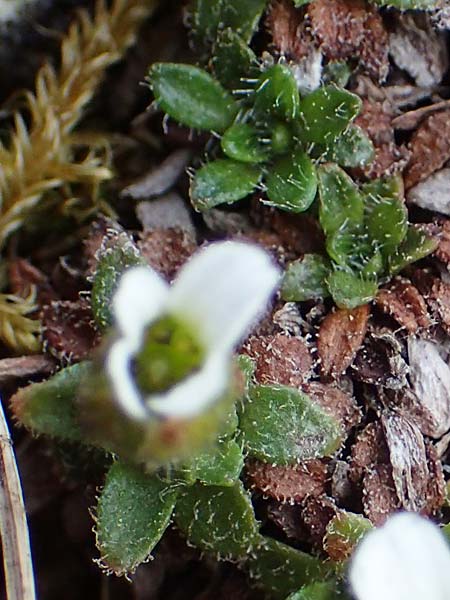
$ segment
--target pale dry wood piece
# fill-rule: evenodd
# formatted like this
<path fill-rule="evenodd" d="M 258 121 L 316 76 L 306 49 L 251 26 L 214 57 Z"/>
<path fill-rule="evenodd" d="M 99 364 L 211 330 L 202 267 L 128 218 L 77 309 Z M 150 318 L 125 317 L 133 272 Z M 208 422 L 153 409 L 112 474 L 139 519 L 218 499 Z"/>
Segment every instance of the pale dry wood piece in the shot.
<path fill-rule="evenodd" d="M 419 87 L 433 87 L 440 83 L 448 68 L 447 40 L 444 35 L 435 31 L 431 25 L 429 16 L 425 14 L 398 13 L 395 26 L 389 37 L 389 53 L 398 67 L 406 71 L 415 81 Z"/>
<path fill-rule="evenodd" d="M 171 154 L 161 163 L 134 183 L 123 189 L 120 196 L 126 198 L 131 198 L 135 200 L 143 200 L 161 195 L 170 190 L 184 172 L 190 161 L 191 157 L 191 150 L 181 148 L 175 151 Z"/>
<path fill-rule="evenodd" d="M 252 336 L 243 347 L 242 351 L 256 361 L 255 377 L 259 384 L 278 384 L 299 387 L 310 377 L 313 361 L 309 351 L 303 339 L 297 336 L 289 336 L 279 333 L 274 335 Z"/>
<path fill-rule="evenodd" d="M 338 378 L 352 363 L 356 354 L 362 345 L 367 328 L 370 311 L 369 305 L 364 305 L 351 310 L 339 309 L 328 314 L 322 322 L 320 326 L 317 343 L 318 352 L 321 362 L 321 368 L 323 375 Z"/>
<path fill-rule="evenodd" d="M 311 382 L 303 385 L 302 389 L 329 414 L 339 421 L 344 431 L 349 433 L 352 428 L 359 424 L 361 417 L 361 411 L 357 405 L 355 400 L 352 396 L 333 385 L 319 382 Z"/>
<path fill-rule="evenodd" d="M 437 102 L 433 104 L 403 113 L 392 120 L 392 126 L 396 129 L 408 130 L 416 128 L 422 120 L 422 119 L 431 114 L 437 112 L 450 109 L 450 100 L 444 100 L 446 101 Z"/>
<path fill-rule="evenodd" d="M 423 297 L 417 289 L 408 280 L 401 278 L 397 278 L 386 288 L 380 289 L 375 300 L 376 305 L 385 313 L 390 315 L 403 327 L 411 334 L 417 333 L 420 330 L 430 328 L 431 322 L 428 314 L 426 302 Z"/>
<path fill-rule="evenodd" d="M 407 199 L 408 203 L 418 206 L 422 208 L 440 213 L 450 215 L 450 168 L 446 167 L 431 174 L 425 180 L 421 181 L 409 189 L 407 195 Z M 450 111 L 446 113 L 450 120 Z"/>
<path fill-rule="evenodd" d="M 6 586 L 7 600 L 35 600 L 36 597 L 27 521 L 18 471 L 12 447 L 12 443 L 2 407 L 0 402 L 0 525 L 3 553 L 3 558 Z"/>
<path fill-rule="evenodd" d="M 438 345 L 431 341 L 409 337 L 407 342 L 410 368 L 410 382 L 412 394 L 406 392 L 402 396 L 401 401 L 405 408 L 419 426 L 423 434 L 438 439 L 450 429 L 450 369 L 446 361 L 441 357 Z"/>
<path fill-rule="evenodd" d="M 195 240 L 196 234 L 193 222 L 185 201 L 176 192 L 170 192 L 162 197 L 154 200 L 141 202 L 137 205 L 136 214 L 142 225 L 144 231 L 159 229 L 178 228 L 184 230 Z"/>
<path fill-rule="evenodd" d="M 330 60 L 344 60 L 350 58 L 356 59 L 366 72 L 378 80 L 384 80 L 388 72 L 388 36 L 379 13 L 375 7 L 371 7 L 362 0 L 316 0 L 308 5 L 308 15 L 312 34 L 317 39 L 324 54 Z"/>
<path fill-rule="evenodd" d="M 328 477 L 328 461 L 319 459 L 311 459 L 293 466 L 277 466 L 254 460 L 247 463 L 247 475 L 251 483 L 251 487 L 260 491 L 264 494 L 281 502 L 297 503 L 302 501 L 309 496 L 317 496 L 325 493 L 325 488 Z"/>
<path fill-rule="evenodd" d="M 450 159 L 450 111 L 441 111 L 425 118 L 413 135 L 409 143 L 408 147 L 411 152 L 410 160 L 406 169 L 404 178 L 405 182 L 405 186 L 408 190 L 420 182 L 425 180 L 432 174 L 441 169 L 446 162 Z"/>
<path fill-rule="evenodd" d="M 410 511 L 419 512 L 426 510 L 427 496 L 427 490 L 429 474 L 425 444 L 423 435 L 414 423 L 403 415 L 384 413 L 381 419 L 389 452 L 389 456 L 393 471 L 392 471 L 395 490 L 403 508 Z"/>
<path fill-rule="evenodd" d="M 56 362 L 52 358 L 45 355 L 28 355 L 26 356 L 0 359 L 0 384 L 8 382 L 15 379 L 27 379 L 36 375 L 49 375 L 56 369 Z"/>

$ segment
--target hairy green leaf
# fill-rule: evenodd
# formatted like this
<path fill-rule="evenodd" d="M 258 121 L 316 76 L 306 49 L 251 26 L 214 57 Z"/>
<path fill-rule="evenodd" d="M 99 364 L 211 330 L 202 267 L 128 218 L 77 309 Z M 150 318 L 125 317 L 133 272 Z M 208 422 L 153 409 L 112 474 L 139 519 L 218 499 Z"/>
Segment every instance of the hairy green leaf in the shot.
<path fill-rule="evenodd" d="M 308 155 L 301 150 L 297 150 L 294 154 L 288 155 L 277 160 L 271 168 L 266 178 L 267 194 L 269 201 L 263 201 L 265 203 L 290 212 L 302 212 L 308 209 L 314 200 L 317 190 L 317 179 L 315 167 Z"/>
<path fill-rule="evenodd" d="M 302 258 L 290 263 L 287 268 L 284 274 L 281 286 L 281 295 L 283 300 L 299 302 L 307 300 L 327 297 L 329 293 L 326 279 L 330 271 L 330 263 L 326 258 L 318 254 L 305 254 Z"/>
<path fill-rule="evenodd" d="M 261 143 L 258 129 L 253 125 L 246 123 L 235 123 L 224 134 L 221 141 L 221 145 L 224 152 L 229 158 L 246 163 L 257 163 L 264 162 L 269 157 L 269 148 Z"/>
<path fill-rule="evenodd" d="M 365 279 L 359 274 L 350 271 L 342 270 L 335 270 L 328 276 L 328 283 L 329 289 L 334 301 L 339 308 L 352 309 L 369 302 L 375 297 L 378 289 L 377 281 L 372 279 Z"/>
<path fill-rule="evenodd" d="M 255 98 L 254 107 L 257 112 L 261 114 L 272 113 L 283 119 L 291 120 L 295 119 L 298 113 L 300 101 L 297 83 L 289 67 L 282 64 L 277 64 L 267 69 L 260 77 L 255 92 Z"/>

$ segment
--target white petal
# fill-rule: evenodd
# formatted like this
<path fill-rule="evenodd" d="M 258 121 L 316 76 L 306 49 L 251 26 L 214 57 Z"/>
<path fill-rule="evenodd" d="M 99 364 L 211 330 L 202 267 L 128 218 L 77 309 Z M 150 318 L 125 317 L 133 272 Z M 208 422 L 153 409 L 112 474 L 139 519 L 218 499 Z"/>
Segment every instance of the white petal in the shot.
<path fill-rule="evenodd" d="M 350 583 L 357 600 L 448 600 L 450 596 L 450 549 L 443 536 L 431 522 L 412 513 L 402 513 L 389 518 L 385 525 L 367 535 L 357 549 L 351 562 L 349 574 Z"/>
<path fill-rule="evenodd" d="M 148 267 L 142 266 L 137 266 L 126 271 L 120 280 L 118 288 L 113 298 L 112 311 L 121 334 L 126 338 L 133 351 L 137 351 L 140 347 L 146 326 L 158 317 L 164 310 L 168 295 L 169 287 L 159 274 Z"/>
<path fill-rule="evenodd" d="M 129 417 L 139 420 L 144 420 L 148 418 L 149 412 L 135 383 L 131 370 L 131 363 L 134 353 L 127 339 L 121 339 L 113 344 L 107 356 L 105 367 L 106 372 L 110 380 L 116 402 Z"/>
<path fill-rule="evenodd" d="M 221 352 L 216 352 L 207 359 L 201 369 L 178 384 L 165 394 L 149 396 L 146 401 L 149 409 L 165 417 L 186 418 L 193 417 L 205 410 L 205 408 L 221 398 L 226 390 L 231 377 L 230 370 L 231 366 L 229 357 Z"/>
<path fill-rule="evenodd" d="M 172 287 L 169 299 L 169 308 L 170 312 L 190 321 L 206 348 L 221 349 L 229 352 L 247 332 L 257 318 L 264 310 L 279 280 L 279 271 L 267 253 L 260 248 L 249 244 L 234 242 L 223 242 L 212 244 L 200 252 L 184 266 Z"/>

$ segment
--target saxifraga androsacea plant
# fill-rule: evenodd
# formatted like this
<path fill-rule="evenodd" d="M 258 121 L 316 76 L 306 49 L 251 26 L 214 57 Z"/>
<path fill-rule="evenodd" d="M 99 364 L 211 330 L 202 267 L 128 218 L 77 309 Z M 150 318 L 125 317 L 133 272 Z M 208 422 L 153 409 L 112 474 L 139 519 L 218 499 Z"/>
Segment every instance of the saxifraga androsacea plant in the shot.
<path fill-rule="evenodd" d="M 203 40 L 211 54 L 207 69 L 188 64 L 156 63 L 150 68 L 148 80 L 157 104 L 167 115 L 183 125 L 212 133 L 205 164 L 191 174 L 190 197 L 195 209 L 203 212 L 222 204 L 232 204 L 245 198 L 257 190 L 263 203 L 281 210 L 296 213 L 316 211 L 326 239 L 326 255 L 310 255 L 289 266 L 281 292 L 285 300 L 299 301 L 331 296 L 337 305 L 344 308 L 353 308 L 373 299 L 380 285 L 408 264 L 425 256 L 435 249 L 435 242 L 409 224 L 400 179 L 392 178 L 358 186 L 344 169 L 366 165 L 373 157 L 373 145 L 361 128 L 352 123 L 363 105 L 359 97 L 345 89 L 350 72 L 346 63 L 329 65 L 324 70 L 324 82 L 314 90 L 307 90 L 297 81 L 295 67 L 281 59 L 277 64 L 266 54 L 259 60 L 249 44 L 266 2 L 254 1 L 247 6 L 225 6 L 220 2 L 204 3 L 195 1 L 191 18 L 194 40 Z"/>

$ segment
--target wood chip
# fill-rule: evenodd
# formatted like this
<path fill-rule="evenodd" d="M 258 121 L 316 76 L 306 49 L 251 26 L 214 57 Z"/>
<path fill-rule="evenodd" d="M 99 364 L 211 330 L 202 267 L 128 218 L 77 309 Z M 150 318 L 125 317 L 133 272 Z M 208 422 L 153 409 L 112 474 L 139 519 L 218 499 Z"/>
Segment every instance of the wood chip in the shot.
<path fill-rule="evenodd" d="M 196 234 L 191 215 L 186 204 L 180 196 L 174 192 L 172 192 L 160 198 L 150 201 L 141 202 L 137 205 L 136 214 L 142 225 L 144 231 L 175 228 L 183 230 L 195 240 Z"/>
<path fill-rule="evenodd" d="M 441 357 L 438 345 L 430 341 L 409 337 L 407 341 L 410 370 L 410 382 L 412 395 L 405 392 L 402 396 L 402 403 L 404 407 L 411 414 L 411 418 L 418 424 L 423 434 L 438 439 L 450 429 L 450 368 L 445 360 Z"/>
<path fill-rule="evenodd" d="M 312 42 L 312 38 L 305 26 L 304 11 L 296 9 L 290 1 L 286 0 L 277 0 L 271 3 L 266 22 L 267 27 L 272 37 L 272 44 L 280 54 L 285 56 L 289 59 L 300 60 L 307 56 Z"/>
<path fill-rule="evenodd" d="M 389 455 L 384 433 L 383 428 L 378 420 L 367 425 L 362 431 L 357 434 L 355 441 L 351 448 L 350 473 L 350 478 L 354 483 L 359 483 L 367 470 L 371 470 L 376 464 L 387 464 L 389 461 Z"/>
<path fill-rule="evenodd" d="M 384 80 L 388 72 L 388 58 L 387 47 L 388 37 L 378 10 L 370 6 L 362 0 L 316 0 L 308 5 L 308 13 L 312 35 L 319 41 L 324 55 L 330 60 L 342 60 L 353 58 L 357 60 L 362 68 L 373 77 L 379 80 Z"/>
<path fill-rule="evenodd" d="M 435 31 L 432 26 L 429 17 L 424 13 L 417 14 L 411 13 L 397 13 L 394 28 L 389 37 L 389 53 L 397 66 L 407 72 L 415 81 L 419 87 L 433 87 L 440 83 L 448 68 L 447 40 L 445 36 Z"/>
<path fill-rule="evenodd" d="M 430 114 L 444 110 L 448 110 L 450 107 L 450 100 L 444 100 L 446 101 L 437 102 L 433 104 L 409 111 L 398 116 L 393 119 L 392 124 L 395 129 L 408 130 L 415 129 L 423 119 Z"/>
<path fill-rule="evenodd" d="M 308 538 L 308 531 L 303 522 L 301 516 L 302 507 L 298 504 L 290 504 L 273 500 L 269 502 L 267 515 L 269 520 L 282 530 L 287 537 L 299 541 L 306 541 Z"/>
<path fill-rule="evenodd" d="M 311 382 L 304 385 L 302 389 L 328 413 L 340 422 L 343 430 L 349 433 L 352 428 L 359 424 L 361 417 L 361 412 L 355 400 L 352 396 L 333 385 L 316 382 Z"/>
<path fill-rule="evenodd" d="M 365 472 L 362 485 L 363 489 L 363 503 L 364 513 L 372 522 L 377 527 L 382 525 L 390 515 L 400 508 L 400 503 L 395 488 L 392 473 L 392 468 L 390 464 L 378 464 L 371 469 Z"/>
<path fill-rule="evenodd" d="M 0 383 L 6 383 L 12 380 L 19 379 L 27 379 L 39 375 L 50 375 L 56 368 L 57 363 L 50 357 L 43 355 L 30 355 L 26 356 L 0 359 Z"/>
<path fill-rule="evenodd" d="M 411 156 L 405 172 L 405 186 L 408 190 L 420 182 L 425 180 L 432 174 L 439 170 L 450 158 L 450 111 L 441 111 L 425 118 L 413 135 L 408 146 L 411 152 Z"/>
<path fill-rule="evenodd" d="M 270 497 L 282 502 L 298 503 L 302 501 L 308 496 L 317 496 L 325 493 L 325 489 L 328 476 L 327 460 L 312 459 L 293 466 L 276 466 L 258 461 L 249 461 L 246 466 L 247 474 L 251 487 Z"/>
<path fill-rule="evenodd" d="M 413 274 L 413 280 L 416 285 L 423 296 L 427 304 L 433 318 L 434 324 L 440 325 L 450 336 L 450 284 L 437 277 L 435 277 L 430 273 L 424 269 L 416 269 Z"/>
<path fill-rule="evenodd" d="M 421 181 L 409 189 L 407 195 L 407 199 L 408 203 L 418 206 L 422 208 L 440 213 L 450 215 L 450 196 L 449 192 L 450 186 L 450 168 L 443 168 L 427 177 L 424 181 Z M 450 118 L 450 113 L 446 113 Z"/>
<path fill-rule="evenodd" d="M 36 298 L 37 302 L 40 306 L 56 299 L 57 296 L 46 275 L 34 266 L 28 260 L 21 258 L 12 259 L 8 264 L 8 274 L 11 291 L 11 293 L 25 298 L 30 292 L 33 287 L 36 291 Z"/>
<path fill-rule="evenodd" d="M 447 265 L 450 264 L 450 219 L 445 219 L 441 224 L 439 235 L 439 244 L 434 254 L 436 257 Z M 450 190 L 450 169 L 449 171 L 448 177 L 449 185 Z"/>
<path fill-rule="evenodd" d="M 310 377 L 313 361 L 310 353 L 304 341 L 299 336 L 288 336 L 280 333 L 275 335 L 259 336 L 252 336 L 243 347 L 242 351 L 256 361 L 255 379 L 262 384 L 278 384 L 299 387 Z"/>
<path fill-rule="evenodd" d="M 333 499 L 323 495 L 318 497 L 310 496 L 305 501 L 301 516 L 303 522 L 309 534 L 309 541 L 316 547 L 322 549 L 323 539 L 325 535 L 327 526 L 331 520 L 337 513 L 338 509 Z"/>
<path fill-rule="evenodd" d="M 368 305 L 364 305 L 351 310 L 339 309 L 328 314 L 322 322 L 319 330 L 317 346 L 319 355 L 321 362 L 321 370 L 324 375 L 336 378 L 343 374 L 352 363 L 356 354 L 362 345 L 366 331 L 370 313 L 370 309 Z"/>
<path fill-rule="evenodd" d="M 423 435 L 415 424 L 404 416 L 396 414 L 383 414 L 381 420 L 385 434 L 386 442 L 388 446 L 394 484 L 397 495 L 403 508 L 410 511 L 419 512 L 424 509 L 426 501 L 426 490 L 429 476 L 425 446 Z"/>
<path fill-rule="evenodd" d="M 411 284 L 408 280 L 401 278 L 396 278 L 386 288 L 380 289 L 375 300 L 376 305 L 385 313 L 391 316 L 412 335 L 422 329 L 427 329 L 431 324 L 425 300 L 416 287 Z"/>
<path fill-rule="evenodd" d="M 196 242 L 184 229 L 176 228 L 158 229 L 148 230 L 141 233 L 137 245 L 142 254 L 149 265 L 169 281 L 173 279 L 179 269 L 191 256 L 197 248 Z"/>

